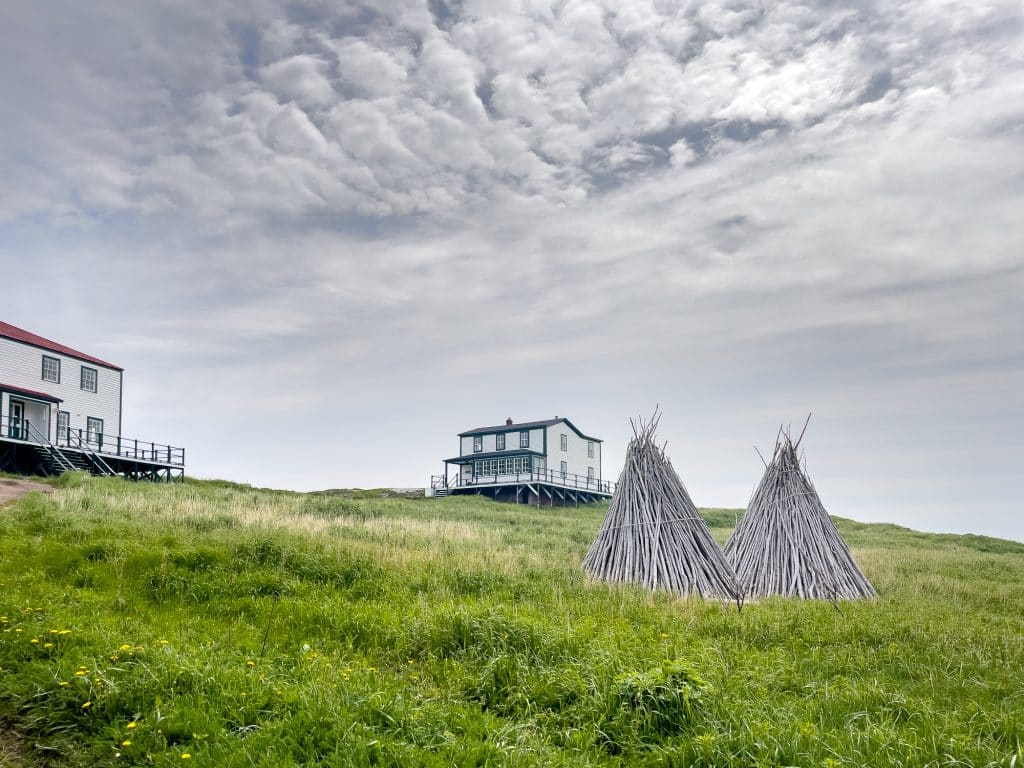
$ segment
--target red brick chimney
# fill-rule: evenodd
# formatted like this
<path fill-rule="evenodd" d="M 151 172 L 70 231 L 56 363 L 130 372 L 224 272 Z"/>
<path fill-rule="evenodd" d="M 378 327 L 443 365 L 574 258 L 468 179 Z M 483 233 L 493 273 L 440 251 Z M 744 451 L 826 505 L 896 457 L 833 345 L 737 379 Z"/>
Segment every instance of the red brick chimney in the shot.
<path fill-rule="evenodd" d="M 513 421 L 510 417 L 506 419 L 506 425 L 510 425 L 509 426 L 513 424 Z"/>

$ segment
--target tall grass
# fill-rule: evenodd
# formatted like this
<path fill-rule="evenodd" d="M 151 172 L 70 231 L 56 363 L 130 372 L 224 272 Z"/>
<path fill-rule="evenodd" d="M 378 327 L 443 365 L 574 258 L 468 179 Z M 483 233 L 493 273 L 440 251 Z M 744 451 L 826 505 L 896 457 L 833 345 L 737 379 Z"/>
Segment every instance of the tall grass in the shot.
<path fill-rule="evenodd" d="M 951 537 L 838 521 L 880 599 L 840 605 L 766 599 L 743 609 L 588 583 L 577 566 L 604 513 L 603 505 L 571 509 L 517 507 L 464 496 L 442 500 L 383 498 L 378 494 L 297 494 L 200 481 L 164 486 L 69 476 L 51 496 L 32 495 L 0 511 L 0 729 L 0 765 L 419 765 L 1022 766 L 1024 650 L 1024 545 L 977 537 Z M 706 512 L 720 540 L 734 523 L 733 510 Z"/>

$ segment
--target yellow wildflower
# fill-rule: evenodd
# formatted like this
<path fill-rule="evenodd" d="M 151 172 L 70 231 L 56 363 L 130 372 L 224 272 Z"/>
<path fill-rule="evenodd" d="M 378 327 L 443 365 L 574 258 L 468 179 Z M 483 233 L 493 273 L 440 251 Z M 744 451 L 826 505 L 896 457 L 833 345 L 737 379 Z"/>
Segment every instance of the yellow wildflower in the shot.
<path fill-rule="evenodd" d="M 138 726 L 136 721 L 130 721 L 126 726 L 128 730 L 134 729 Z"/>
<path fill-rule="evenodd" d="M 44 649 L 50 649 L 54 647 L 54 645 L 52 642 L 48 642 L 43 645 Z"/>
<path fill-rule="evenodd" d="M 92 702 L 91 701 L 87 701 L 82 705 L 82 709 L 88 709 L 92 706 Z"/>
<path fill-rule="evenodd" d="M 181 754 L 181 759 L 183 760 L 187 760 L 191 759 L 191 754 L 186 752 Z"/>
<path fill-rule="evenodd" d="M 128 739 L 125 739 L 121 744 L 122 747 L 130 747 L 132 742 Z"/>

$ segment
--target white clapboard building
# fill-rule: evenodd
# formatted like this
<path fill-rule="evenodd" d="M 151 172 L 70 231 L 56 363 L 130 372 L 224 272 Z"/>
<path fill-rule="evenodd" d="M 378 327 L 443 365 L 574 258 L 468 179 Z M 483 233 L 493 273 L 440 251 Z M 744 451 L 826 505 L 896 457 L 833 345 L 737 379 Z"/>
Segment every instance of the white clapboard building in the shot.
<path fill-rule="evenodd" d="M 70 469 L 81 469 L 96 473 L 167 479 L 184 474 L 184 449 L 124 437 L 122 433 L 123 369 L 119 366 L 0 320 L 0 470 L 57 474 Z"/>
<path fill-rule="evenodd" d="M 503 424 L 472 429 L 459 434 L 459 455 L 444 460 L 445 473 L 432 478 L 427 495 L 478 494 L 516 503 L 557 505 L 587 503 L 612 496 L 615 484 L 604 480 L 602 469 L 602 441 L 583 432 L 568 419 L 556 417 L 551 419 L 516 423 L 510 417 Z"/>

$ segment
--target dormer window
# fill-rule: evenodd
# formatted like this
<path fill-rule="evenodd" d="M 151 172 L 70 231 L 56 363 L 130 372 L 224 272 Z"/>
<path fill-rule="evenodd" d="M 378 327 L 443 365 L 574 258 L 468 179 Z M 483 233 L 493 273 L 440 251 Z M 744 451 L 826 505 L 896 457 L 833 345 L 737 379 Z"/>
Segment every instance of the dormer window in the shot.
<path fill-rule="evenodd" d="M 57 358 L 44 355 L 42 358 L 42 380 L 54 383 L 60 383 L 60 375 L 61 361 Z"/>
<path fill-rule="evenodd" d="M 505 450 L 505 441 L 506 437 L 505 434 L 501 433 L 496 435 L 495 442 L 495 451 L 501 451 Z"/>
<path fill-rule="evenodd" d="M 478 453 L 483 451 L 483 445 L 482 436 L 473 436 L 473 449 L 474 453 Z"/>
<path fill-rule="evenodd" d="M 97 392 L 97 381 L 98 377 L 97 370 L 82 365 L 81 370 L 81 379 L 80 383 L 82 391 Z"/>

